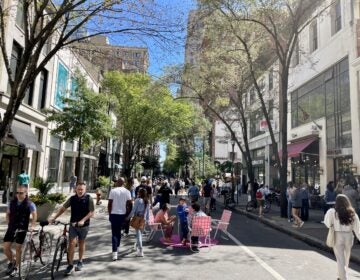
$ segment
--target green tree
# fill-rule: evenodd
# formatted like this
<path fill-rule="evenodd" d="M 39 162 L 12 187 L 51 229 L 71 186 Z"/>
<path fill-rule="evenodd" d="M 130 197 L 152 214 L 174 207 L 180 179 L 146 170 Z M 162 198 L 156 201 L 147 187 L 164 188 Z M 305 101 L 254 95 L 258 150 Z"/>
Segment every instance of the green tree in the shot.
<path fill-rule="evenodd" d="M 165 140 L 173 137 L 186 128 L 191 126 L 193 113 L 192 107 L 185 101 L 175 100 L 167 87 L 160 83 L 151 80 L 149 76 L 139 73 L 134 73 L 128 74 L 115 71 L 106 73 L 103 83 L 103 89 L 111 95 L 113 99 L 114 109 L 117 119 L 117 126 L 116 135 L 121 141 L 123 145 L 123 172 L 125 176 L 129 177 L 133 168 L 135 163 L 141 161 L 140 151 L 150 145 L 158 141 Z"/>
<path fill-rule="evenodd" d="M 0 161 L 2 156 L 3 140 L 7 137 L 14 119 L 29 87 L 35 80 L 37 76 L 58 52 L 60 49 L 71 48 L 80 51 L 74 44 L 79 41 L 84 42 L 89 38 L 97 35 L 122 34 L 138 39 L 141 35 L 141 40 L 145 41 L 149 38 L 155 38 L 159 47 L 167 47 L 176 41 L 178 32 L 182 30 L 181 21 L 177 18 L 164 15 L 167 7 L 162 7 L 153 1 L 143 0 L 131 0 L 127 1 L 111 0 L 104 1 L 68 0 L 53 1 L 49 0 L 20 0 L 16 1 L 1 1 L 0 8 L 0 54 L 4 68 L 9 78 L 8 83 L 10 89 L 8 93 L 9 100 L 6 104 L 5 113 L 0 122 Z M 12 65 L 11 46 L 12 42 L 5 41 L 9 32 L 18 27 L 22 28 L 23 49 L 16 68 Z M 16 28 L 14 22 L 16 13 L 20 20 Z"/>
<path fill-rule="evenodd" d="M 102 141 L 111 135 L 112 131 L 112 124 L 111 119 L 107 113 L 108 103 L 106 96 L 96 93 L 87 87 L 85 77 L 77 73 L 75 80 L 77 85 L 71 98 L 64 98 L 65 108 L 61 111 L 56 111 L 54 110 L 48 111 L 47 121 L 53 122 L 56 124 L 56 128 L 52 130 L 52 134 L 58 135 L 66 141 L 78 140 L 79 146 L 75 172 L 80 181 L 83 179 L 83 173 L 81 161 L 81 152 L 92 145 Z"/>

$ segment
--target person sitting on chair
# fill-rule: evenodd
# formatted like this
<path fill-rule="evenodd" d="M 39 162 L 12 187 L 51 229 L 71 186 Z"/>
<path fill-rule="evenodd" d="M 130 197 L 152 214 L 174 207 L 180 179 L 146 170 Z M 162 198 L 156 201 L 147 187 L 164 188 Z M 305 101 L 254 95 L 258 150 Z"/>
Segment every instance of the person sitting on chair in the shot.
<path fill-rule="evenodd" d="M 154 222 L 157 223 L 161 223 L 164 229 L 165 238 L 165 242 L 167 243 L 171 243 L 172 241 L 171 239 L 172 235 L 174 222 L 176 218 L 176 216 L 168 216 L 168 213 L 170 209 L 170 205 L 166 203 L 164 204 L 163 204 L 160 211 L 158 211 L 155 217 Z"/>
<path fill-rule="evenodd" d="M 191 230 L 192 222 L 192 218 L 198 216 L 196 217 L 203 216 L 207 216 L 201 209 L 199 204 L 195 203 L 191 205 L 194 211 L 193 214 L 189 220 L 189 227 Z M 199 241 L 199 237 L 195 236 L 192 236 L 191 239 L 192 247 L 192 251 L 199 251 L 198 247 Z"/>

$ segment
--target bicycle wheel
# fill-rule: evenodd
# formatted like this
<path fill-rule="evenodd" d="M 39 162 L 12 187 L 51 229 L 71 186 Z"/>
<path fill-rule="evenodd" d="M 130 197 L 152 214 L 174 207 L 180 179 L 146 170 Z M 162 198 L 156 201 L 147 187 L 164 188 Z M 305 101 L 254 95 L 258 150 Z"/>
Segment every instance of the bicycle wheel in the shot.
<path fill-rule="evenodd" d="M 249 201 L 246 206 L 246 211 L 250 212 L 254 210 L 254 203 L 251 201 Z"/>
<path fill-rule="evenodd" d="M 27 278 L 30 273 L 32 261 L 33 247 L 32 241 L 26 241 L 25 245 L 24 245 L 19 266 L 19 278 L 22 279 L 27 279 Z"/>
<path fill-rule="evenodd" d="M 40 261 L 42 265 L 46 265 L 49 263 L 51 255 L 52 247 L 52 236 L 49 234 L 51 233 L 46 232 L 44 235 L 42 242 L 41 248 Z"/>
<path fill-rule="evenodd" d="M 65 241 L 63 238 L 59 238 L 57 242 L 56 247 L 54 253 L 51 269 L 51 279 L 54 279 L 55 272 L 57 272 L 61 263 L 64 252 L 66 249 L 66 247 L 64 245 Z"/>
<path fill-rule="evenodd" d="M 265 201 L 264 212 L 264 213 L 268 213 L 270 211 L 271 207 L 271 203 L 269 201 Z"/>

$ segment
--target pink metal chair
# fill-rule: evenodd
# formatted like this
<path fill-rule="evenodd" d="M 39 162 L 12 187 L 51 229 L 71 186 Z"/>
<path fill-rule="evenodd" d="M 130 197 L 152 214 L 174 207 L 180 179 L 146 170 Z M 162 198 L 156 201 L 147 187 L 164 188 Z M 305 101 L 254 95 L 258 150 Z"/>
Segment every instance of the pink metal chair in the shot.
<path fill-rule="evenodd" d="M 149 218 L 148 227 L 150 228 L 150 232 L 148 236 L 147 241 L 148 242 L 152 240 L 154 236 L 157 231 L 161 231 L 164 238 L 164 233 L 163 228 L 161 223 L 155 223 L 155 219 L 152 210 L 150 210 L 149 213 Z"/>
<path fill-rule="evenodd" d="M 232 216 L 232 211 L 228 210 L 223 210 L 223 212 L 220 220 L 216 219 L 213 219 L 212 222 L 213 226 L 211 227 L 217 230 L 215 232 L 214 239 L 215 239 L 218 232 L 218 230 L 222 230 L 225 233 L 227 233 L 227 229 L 230 222 L 231 214 Z"/>
<path fill-rule="evenodd" d="M 194 253 L 193 248 L 194 247 L 199 247 L 200 241 L 200 237 L 205 237 L 205 241 L 202 244 L 202 246 L 207 246 L 210 252 L 211 246 L 211 240 L 210 236 L 211 226 L 211 217 L 209 216 L 194 216 L 192 219 L 191 228 L 190 239 L 190 248 Z M 191 237 L 197 237 L 199 238 L 199 242 L 198 244 L 194 244 L 192 243 L 192 239 Z"/>

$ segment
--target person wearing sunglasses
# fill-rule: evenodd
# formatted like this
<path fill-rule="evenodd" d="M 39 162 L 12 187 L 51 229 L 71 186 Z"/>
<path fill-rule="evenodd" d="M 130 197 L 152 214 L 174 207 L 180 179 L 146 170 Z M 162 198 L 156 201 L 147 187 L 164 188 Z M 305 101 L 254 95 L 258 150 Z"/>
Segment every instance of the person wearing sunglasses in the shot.
<path fill-rule="evenodd" d="M 3 246 L 4 252 L 7 258 L 9 263 L 7 268 L 6 273 L 12 277 L 17 276 L 21 255 L 22 249 L 22 245 L 25 239 L 27 231 L 31 231 L 35 226 L 36 221 L 37 217 L 36 207 L 34 203 L 30 201 L 27 195 L 27 185 L 21 185 L 17 187 L 16 196 L 9 204 L 7 209 L 6 216 L 6 221 L 8 225 L 8 228 L 4 237 L 3 241 Z M 11 247 L 14 242 L 16 243 L 16 248 L 15 259 Z M 29 229 L 30 218 L 30 214 L 32 217 L 31 224 Z"/>

